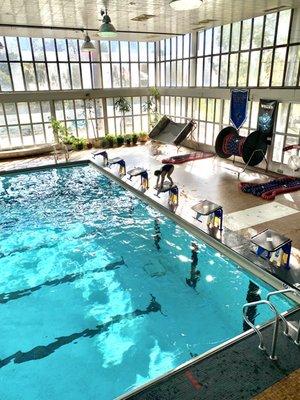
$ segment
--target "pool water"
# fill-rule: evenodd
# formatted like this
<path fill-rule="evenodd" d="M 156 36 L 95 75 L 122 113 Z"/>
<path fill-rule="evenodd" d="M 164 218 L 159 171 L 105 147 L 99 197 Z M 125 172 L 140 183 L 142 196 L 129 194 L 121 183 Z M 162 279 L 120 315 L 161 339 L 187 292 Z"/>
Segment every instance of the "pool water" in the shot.
<path fill-rule="evenodd" d="M 195 356 L 243 332 L 242 306 L 253 291 L 263 299 L 273 288 L 240 268 L 232 261 L 191 235 L 100 173 L 91 165 L 46 169 L 41 171 L 2 176 L 0 180 L 0 317 L 1 323 L 0 346 L 0 400 L 77 400 L 112 399 L 162 374 Z M 194 240 L 199 244 L 198 262 L 193 260 L 201 275 L 194 288 L 187 284 L 191 270 L 191 244 Z M 264 307 L 252 314 L 256 323 L 266 322 L 272 316 Z M 286 298 L 280 297 L 274 301 L 280 313 L 294 306 Z"/>

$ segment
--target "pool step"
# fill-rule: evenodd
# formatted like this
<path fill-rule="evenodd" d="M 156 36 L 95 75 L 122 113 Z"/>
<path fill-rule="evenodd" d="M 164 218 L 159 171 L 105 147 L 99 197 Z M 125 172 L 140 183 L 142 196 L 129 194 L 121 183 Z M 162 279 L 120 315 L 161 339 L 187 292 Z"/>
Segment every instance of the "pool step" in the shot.
<path fill-rule="evenodd" d="M 293 340 L 296 345 L 300 345 L 300 321 L 298 320 L 293 320 L 291 321 L 287 321 L 288 327 L 288 336 Z"/>

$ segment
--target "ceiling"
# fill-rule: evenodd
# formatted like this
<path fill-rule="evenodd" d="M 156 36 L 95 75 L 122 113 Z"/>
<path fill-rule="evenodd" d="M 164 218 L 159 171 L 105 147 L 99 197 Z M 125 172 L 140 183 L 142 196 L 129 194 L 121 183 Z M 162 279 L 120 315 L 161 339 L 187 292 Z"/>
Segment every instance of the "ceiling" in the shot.
<path fill-rule="evenodd" d="M 200 8 L 196 10 L 181 12 L 173 10 L 169 5 L 169 0 L 31 0 L 0 0 L 0 7 L 1 11 L 0 18 L 0 34 L 6 35 L 54 37 L 83 37 L 80 28 L 99 29 L 100 10 L 106 6 L 113 23 L 118 31 L 136 31 L 145 33 L 120 34 L 119 39 L 138 40 L 156 40 L 172 34 L 178 34 L 249 18 L 255 16 L 265 14 L 266 10 L 281 6 L 292 8 L 300 7 L 300 0 L 204 0 Z M 66 27 L 79 28 L 78 32 L 64 30 L 3 27 L 1 24 L 41 26 L 46 27 Z M 155 15 L 148 20 L 139 22 L 131 20 L 143 14 Z M 96 32 L 91 32 L 90 37 L 97 38 Z"/>

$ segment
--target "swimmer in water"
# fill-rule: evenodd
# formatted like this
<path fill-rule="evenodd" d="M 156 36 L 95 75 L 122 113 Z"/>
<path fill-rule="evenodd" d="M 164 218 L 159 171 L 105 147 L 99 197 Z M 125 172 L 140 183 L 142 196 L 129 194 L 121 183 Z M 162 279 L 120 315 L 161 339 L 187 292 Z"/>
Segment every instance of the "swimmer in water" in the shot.
<path fill-rule="evenodd" d="M 192 246 L 191 247 L 192 251 L 191 258 L 191 265 L 190 278 L 186 278 L 186 283 L 191 287 L 195 289 L 198 281 L 199 280 L 201 275 L 199 270 L 196 269 L 198 264 L 198 254 L 199 248 L 197 244 L 198 243 L 192 242 Z"/>
<path fill-rule="evenodd" d="M 174 165 L 170 164 L 166 164 L 160 169 L 155 171 L 153 175 L 157 176 L 157 182 L 155 188 L 158 189 L 162 189 L 165 179 L 166 178 L 170 181 L 171 187 L 174 184 L 172 179 L 171 176 L 174 170 Z"/>

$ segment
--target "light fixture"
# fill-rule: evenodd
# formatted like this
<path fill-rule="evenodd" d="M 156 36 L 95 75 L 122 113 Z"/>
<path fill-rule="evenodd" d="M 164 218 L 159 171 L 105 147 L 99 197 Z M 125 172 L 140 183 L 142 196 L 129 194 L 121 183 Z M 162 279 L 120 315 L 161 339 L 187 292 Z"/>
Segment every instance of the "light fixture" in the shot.
<path fill-rule="evenodd" d="M 86 33 L 84 40 L 84 42 L 81 47 L 81 51 L 86 52 L 92 52 L 96 50 L 96 49 L 93 43 L 92 43 L 90 38 L 88 34 Z"/>
<path fill-rule="evenodd" d="M 107 13 L 107 10 L 105 10 L 105 13 L 102 9 L 101 12 L 102 17 L 103 15 L 102 24 L 99 30 L 99 36 L 104 37 L 115 37 L 117 34 L 115 27 L 112 25 L 111 20 Z"/>
<path fill-rule="evenodd" d="M 4 49 L 4 46 L 2 42 L 0 42 L 0 51 Z"/>
<path fill-rule="evenodd" d="M 173 9 L 178 11 L 191 10 L 198 8 L 202 4 L 203 0 L 171 0 L 169 4 Z"/>

